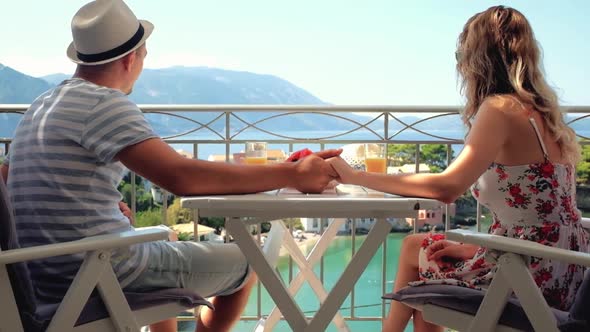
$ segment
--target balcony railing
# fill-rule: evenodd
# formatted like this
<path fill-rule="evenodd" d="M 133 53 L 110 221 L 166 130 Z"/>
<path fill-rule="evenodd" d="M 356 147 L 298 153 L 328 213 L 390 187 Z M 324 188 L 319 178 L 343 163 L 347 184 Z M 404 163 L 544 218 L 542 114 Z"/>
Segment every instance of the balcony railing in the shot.
<path fill-rule="evenodd" d="M 255 140 L 266 141 L 272 148 L 280 148 L 289 153 L 304 147 L 316 150 L 356 143 L 412 144 L 416 146 L 415 167 L 417 173 L 420 168 L 420 146 L 428 144 L 442 144 L 446 146 L 446 165 L 450 164 L 451 160 L 463 143 L 464 133 L 458 107 L 409 106 L 405 107 L 379 106 L 311 106 L 257 105 L 142 105 L 140 107 L 158 134 L 173 146 L 188 149 L 195 158 L 207 159 L 212 151 L 222 151 L 226 161 L 230 161 L 232 153 L 242 150 L 245 142 Z M 585 145 L 590 143 L 590 106 L 576 107 L 566 108 L 567 120 Z M 19 118 L 26 109 L 28 105 L 0 105 L 0 120 L 5 123 Z M 381 320 L 380 316 L 372 317 L 355 315 L 355 295 L 353 291 L 350 298 L 350 310 L 348 315 L 344 315 L 346 320 Z M 10 147 L 12 129 L 0 125 L 0 148 L 6 153 Z M 136 211 L 136 201 L 135 174 L 131 174 L 132 191 L 131 208 Z M 257 315 L 242 318 L 255 321 L 262 316 L 260 286 L 258 296 Z M 387 261 L 386 252 L 384 247 L 382 262 L 382 289 L 385 290 L 386 280 L 385 266 Z M 479 230 L 482 211 L 478 203 L 475 218 Z M 166 224 L 167 199 L 163 199 L 162 220 Z M 450 228 L 449 205 L 445 209 L 445 227 Z M 352 224 L 352 255 L 355 249 L 355 220 Z M 323 259 L 320 264 L 320 275 L 323 281 L 324 269 Z M 293 274 L 293 264 L 289 264 L 289 282 Z M 381 302 L 381 314 L 385 315 L 385 304 Z M 299 129 L 295 126 L 305 126 L 305 130 Z M 416 232 L 418 223 L 413 222 Z"/>

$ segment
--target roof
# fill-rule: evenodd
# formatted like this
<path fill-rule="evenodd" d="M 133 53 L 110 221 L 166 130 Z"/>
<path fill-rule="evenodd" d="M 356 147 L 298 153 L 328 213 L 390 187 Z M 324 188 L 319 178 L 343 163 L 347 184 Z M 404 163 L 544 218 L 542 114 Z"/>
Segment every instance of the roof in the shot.
<path fill-rule="evenodd" d="M 279 149 L 271 149 L 267 151 L 267 160 L 272 161 L 282 162 L 287 158 L 287 154 L 283 150 Z M 216 155 L 218 154 L 213 154 L 208 157 L 207 161 L 220 162 L 225 162 L 226 158 L 225 154 Z M 232 162 L 235 160 L 239 161 L 243 159 L 245 155 L 242 151 L 239 153 L 234 153 L 229 156 L 229 161 Z"/>

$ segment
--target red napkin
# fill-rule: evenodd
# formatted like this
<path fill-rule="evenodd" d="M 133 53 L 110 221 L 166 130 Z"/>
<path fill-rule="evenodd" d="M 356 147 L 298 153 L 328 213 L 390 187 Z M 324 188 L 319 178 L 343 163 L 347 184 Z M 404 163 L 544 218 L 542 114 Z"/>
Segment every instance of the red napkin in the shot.
<path fill-rule="evenodd" d="M 303 149 L 298 151 L 297 151 L 291 154 L 286 160 L 286 162 L 295 162 L 306 157 L 307 156 L 312 154 L 314 153 L 310 150 L 306 148 Z"/>

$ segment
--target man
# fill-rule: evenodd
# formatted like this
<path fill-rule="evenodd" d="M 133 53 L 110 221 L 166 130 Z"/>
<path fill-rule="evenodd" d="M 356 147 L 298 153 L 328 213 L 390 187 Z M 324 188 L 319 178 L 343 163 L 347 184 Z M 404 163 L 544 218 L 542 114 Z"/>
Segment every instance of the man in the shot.
<path fill-rule="evenodd" d="M 149 22 L 138 19 L 122 0 L 98 0 L 90 3 L 81 8 L 72 20 L 73 41 L 67 50 L 68 57 L 78 65 L 74 77 L 42 95 L 31 104 L 18 127 L 7 159 L 1 170 L 14 205 L 18 237 L 22 247 L 75 240 L 93 235 L 126 231 L 132 227 L 119 206 L 120 196 L 117 186 L 126 167 L 176 195 L 221 194 L 258 192 L 289 186 L 305 192 L 320 192 L 335 176 L 331 166 L 322 159 L 340 154 L 339 150 L 324 151 L 295 163 L 255 166 L 245 166 L 188 159 L 178 154 L 153 132 L 139 108 L 127 98 L 142 70 L 147 51 L 145 43 L 155 27 Z M 161 242 L 133 246 L 131 250 L 113 253 L 112 262 L 122 286 L 129 290 L 171 287 L 184 287 L 193 289 L 207 297 L 214 296 L 215 313 L 205 308 L 196 322 L 198 331 L 228 331 L 239 318 L 255 280 L 248 272 L 248 264 L 236 245 L 186 242 Z M 83 257 L 69 256 L 33 262 L 29 265 L 39 300 L 48 302 L 60 299 L 73 279 Z M 174 321 L 153 326 L 153 330 L 164 327 Z"/>

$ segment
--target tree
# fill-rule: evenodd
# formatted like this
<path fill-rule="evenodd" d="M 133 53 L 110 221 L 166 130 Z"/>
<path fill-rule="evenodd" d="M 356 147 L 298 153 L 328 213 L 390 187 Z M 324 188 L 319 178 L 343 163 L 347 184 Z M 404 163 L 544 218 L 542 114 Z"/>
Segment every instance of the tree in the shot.
<path fill-rule="evenodd" d="M 415 162 L 416 152 L 416 144 L 388 144 L 388 150 L 387 154 L 391 164 L 391 166 L 401 166 L 405 164 L 410 164 Z"/>
<path fill-rule="evenodd" d="M 136 192 L 136 212 L 145 211 L 153 208 L 154 204 L 152 196 L 150 191 L 146 187 L 146 181 L 140 176 L 135 176 Z M 132 195 L 131 174 L 129 171 L 123 178 L 119 185 L 118 189 L 121 193 L 123 197 L 123 201 L 131 207 Z"/>
<path fill-rule="evenodd" d="M 149 209 L 145 211 L 141 211 L 136 214 L 135 223 L 135 228 L 142 227 L 155 226 L 164 223 L 162 222 L 163 218 L 162 211 L 160 208 L 156 208 L 152 209 Z"/>
<path fill-rule="evenodd" d="M 578 164 L 576 168 L 577 170 L 577 178 L 576 182 L 579 184 L 590 185 L 590 144 L 582 145 L 582 160 Z"/>
<path fill-rule="evenodd" d="M 420 162 L 428 164 L 432 173 L 438 173 L 443 171 L 447 166 L 447 146 L 443 144 L 427 144 L 423 145 L 420 145 Z M 401 166 L 407 164 L 414 164 L 416 157 L 416 144 L 393 144 L 388 146 L 388 156 L 393 167 L 394 166 Z M 455 156 L 451 148 L 451 159 Z"/>
<path fill-rule="evenodd" d="M 439 173 L 443 171 L 447 166 L 447 146 L 442 144 L 430 144 L 426 145 L 422 145 L 420 153 L 421 155 L 421 161 L 428 164 L 432 173 Z M 451 148 L 451 158 L 454 158 L 453 153 Z"/>
<path fill-rule="evenodd" d="M 175 198 L 172 204 L 168 206 L 167 213 L 167 221 L 168 225 L 173 225 L 179 223 L 186 223 L 194 220 L 193 212 L 191 209 L 181 208 L 180 198 Z"/>

